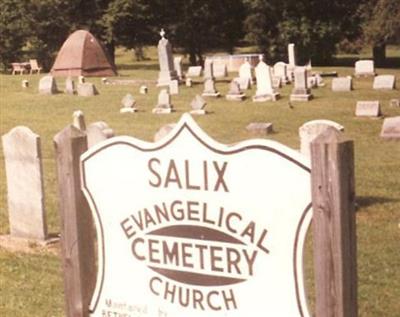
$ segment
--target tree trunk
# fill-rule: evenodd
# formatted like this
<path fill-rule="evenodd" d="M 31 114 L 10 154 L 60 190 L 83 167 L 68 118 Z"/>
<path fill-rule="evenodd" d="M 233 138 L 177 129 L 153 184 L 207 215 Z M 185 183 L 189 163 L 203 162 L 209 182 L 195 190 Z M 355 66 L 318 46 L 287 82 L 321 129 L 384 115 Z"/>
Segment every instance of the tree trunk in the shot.
<path fill-rule="evenodd" d="M 378 67 L 384 66 L 386 61 L 386 45 L 384 44 L 377 45 L 373 46 L 373 58 L 375 66 Z"/>

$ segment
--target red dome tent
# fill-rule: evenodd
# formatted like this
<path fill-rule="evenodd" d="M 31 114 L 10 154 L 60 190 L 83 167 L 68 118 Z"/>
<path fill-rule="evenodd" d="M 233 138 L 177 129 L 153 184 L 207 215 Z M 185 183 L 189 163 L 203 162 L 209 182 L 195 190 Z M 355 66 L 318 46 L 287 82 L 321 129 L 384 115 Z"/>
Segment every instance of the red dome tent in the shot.
<path fill-rule="evenodd" d="M 71 34 L 61 47 L 51 70 L 51 75 L 56 76 L 113 76 L 117 75 L 115 68 L 110 62 L 103 48 L 96 38 L 89 32 L 85 30 L 78 30 Z"/>

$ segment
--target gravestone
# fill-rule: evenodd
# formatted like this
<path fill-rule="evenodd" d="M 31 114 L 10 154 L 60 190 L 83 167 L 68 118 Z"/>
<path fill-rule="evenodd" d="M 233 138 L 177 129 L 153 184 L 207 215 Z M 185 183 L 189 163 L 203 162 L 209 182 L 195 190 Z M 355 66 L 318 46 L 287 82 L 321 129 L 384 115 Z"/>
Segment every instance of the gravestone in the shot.
<path fill-rule="evenodd" d="M 372 60 L 360 60 L 355 63 L 355 75 L 356 77 L 367 76 L 375 76 L 374 61 Z"/>
<path fill-rule="evenodd" d="M 204 65 L 204 70 L 203 74 L 204 80 L 210 79 L 214 80 L 215 79 L 214 74 L 213 65 L 213 61 L 210 59 L 206 59 Z"/>
<path fill-rule="evenodd" d="M 158 99 L 158 103 L 154 109 L 153 108 L 152 113 L 157 114 L 168 114 L 172 112 L 173 111 L 173 107 L 171 103 L 171 97 L 167 90 L 168 89 L 162 89 L 159 94 Z"/>
<path fill-rule="evenodd" d="M 282 87 L 281 78 L 276 76 L 272 76 L 272 84 L 273 88 L 280 88 Z"/>
<path fill-rule="evenodd" d="M 317 86 L 320 87 L 324 87 L 326 85 L 321 74 L 317 73 L 316 75 L 315 73 L 315 77 L 317 82 Z"/>
<path fill-rule="evenodd" d="M 83 76 L 78 76 L 78 84 L 82 84 L 85 83 L 85 77 Z"/>
<path fill-rule="evenodd" d="M 257 134 L 269 134 L 273 132 L 273 125 L 272 123 L 262 122 L 252 122 L 246 126 L 246 130 L 247 130 L 252 133 Z"/>
<path fill-rule="evenodd" d="M 232 101 L 241 101 L 245 98 L 245 94 L 240 90 L 240 86 L 239 85 L 236 81 L 232 80 L 230 84 L 228 93 L 226 95 L 226 99 Z"/>
<path fill-rule="evenodd" d="M 27 80 L 22 80 L 22 84 L 21 82 L 22 88 L 28 88 L 29 86 L 29 81 Z"/>
<path fill-rule="evenodd" d="M 141 85 L 139 91 L 140 94 L 147 94 L 148 92 L 148 87 L 145 85 Z"/>
<path fill-rule="evenodd" d="M 206 113 L 205 109 L 204 109 L 207 104 L 206 102 L 201 96 L 197 95 L 196 95 L 190 104 L 192 110 L 190 112 L 191 114 L 198 115 L 205 115 Z"/>
<path fill-rule="evenodd" d="M 400 99 L 391 99 L 389 103 L 390 107 L 400 107 Z"/>
<path fill-rule="evenodd" d="M 104 77 L 101 79 L 102 84 L 107 84 L 105 85 L 110 84 L 110 80 L 109 82 L 108 78 Z"/>
<path fill-rule="evenodd" d="M 176 123 L 170 123 L 172 124 L 167 124 L 163 126 L 158 130 L 154 136 L 154 142 L 156 142 L 162 139 L 168 135 L 174 128 L 176 125 Z"/>
<path fill-rule="evenodd" d="M 187 77 L 200 77 L 202 72 L 202 66 L 190 66 L 188 69 L 187 73 Z"/>
<path fill-rule="evenodd" d="M 129 137 L 118 137 L 95 149 L 90 149 L 81 156 L 82 187 L 95 219 L 98 241 L 98 280 L 89 308 L 92 317 L 112 316 L 116 310 L 120 316 L 174 317 L 183 316 L 209 317 L 238 316 L 309 316 L 305 292 L 303 270 L 303 248 L 308 227 L 312 218 L 309 162 L 300 154 L 283 145 L 267 140 L 250 140 L 231 146 L 224 145 L 210 138 L 187 113 L 182 118 L 166 137 L 153 144 Z"/>
<path fill-rule="evenodd" d="M 42 77 L 39 82 L 39 86 L 38 91 L 39 89 L 39 94 L 52 95 L 57 93 L 58 91 L 57 87 L 56 82 L 53 76 L 49 75 L 45 75 L 47 76 Z"/>
<path fill-rule="evenodd" d="M 169 87 L 169 91 L 171 95 L 178 95 L 179 93 L 179 85 L 178 80 L 172 80 L 171 82 L 170 80 Z"/>
<path fill-rule="evenodd" d="M 352 79 L 349 75 L 349 77 L 341 77 L 333 78 L 332 81 L 332 91 L 337 92 L 351 91 L 352 89 Z"/>
<path fill-rule="evenodd" d="M 29 128 L 22 126 L 18 126 L 9 131 L 8 133 L 2 136 L 2 140 L 5 163 L 5 169 L 7 181 L 7 196 L 9 219 L 10 231 L 11 237 L 39 240 L 46 240 L 47 236 L 47 226 L 44 199 L 43 175 L 40 136 L 32 132 Z"/>
<path fill-rule="evenodd" d="M 233 80 L 238 83 L 241 90 L 244 90 L 251 89 L 251 82 L 249 78 L 245 78 L 237 77 L 233 79 Z"/>
<path fill-rule="evenodd" d="M 67 77 L 65 81 L 65 89 L 64 91 L 66 94 L 73 95 L 75 94 L 75 86 L 74 82 L 71 77 Z"/>
<path fill-rule="evenodd" d="M 254 83 L 253 82 L 252 66 L 251 65 L 247 59 L 246 59 L 244 63 L 240 66 L 239 71 L 239 78 L 245 80 L 245 79 L 249 80 L 250 84 Z"/>
<path fill-rule="evenodd" d="M 181 81 L 183 80 L 182 63 L 182 56 L 176 56 L 178 57 L 174 57 L 174 67 L 177 74 L 178 80 Z"/>
<path fill-rule="evenodd" d="M 311 142 L 318 136 L 329 128 L 333 128 L 340 132 L 344 132 L 344 127 L 338 123 L 330 120 L 326 120 L 318 119 L 320 120 L 315 120 L 307 122 L 299 128 L 300 146 L 300 152 L 307 157 L 311 157 L 310 146 Z"/>
<path fill-rule="evenodd" d="M 380 136 L 382 138 L 392 140 L 400 140 L 400 116 L 395 116 L 397 117 L 391 117 L 385 118 L 383 124 Z"/>
<path fill-rule="evenodd" d="M 86 126 L 83 112 L 80 110 L 76 110 L 78 111 L 74 111 L 72 116 L 73 118 L 73 120 L 72 125 L 78 129 L 82 131 L 84 131 L 86 130 Z"/>
<path fill-rule="evenodd" d="M 204 90 L 202 94 L 202 96 L 207 97 L 220 97 L 220 93 L 216 90 L 214 80 L 210 79 L 206 79 L 204 82 Z"/>
<path fill-rule="evenodd" d="M 192 87 L 192 79 L 188 77 L 187 77 L 185 81 L 186 86 L 188 87 Z"/>
<path fill-rule="evenodd" d="M 174 68 L 174 64 L 172 52 L 172 48 L 168 40 L 164 37 L 165 33 L 162 28 L 160 33 L 161 37 L 158 44 L 158 56 L 159 60 L 160 70 L 157 83 L 157 86 L 169 86 L 170 81 L 178 79 L 177 73 Z"/>
<path fill-rule="evenodd" d="M 275 101 L 279 98 L 280 94 L 273 89 L 272 84 L 272 79 L 271 68 L 262 60 L 262 56 L 260 54 L 260 61 L 255 69 L 256 77 L 256 86 L 257 84 L 256 94 L 253 98 L 253 102 L 262 102 L 270 100 Z"/>
<path fill-rule="evenodd" d="M 290 82 L 294 80 L 294 72 L 297 64 L 296 59 L 296 57 L 295 44 L 291 43 L 289 44 L 288 45 L 288 58 L 289 62 L 287 65 L 287 74 L 289 78 Z"/>
<path fill-rule="evenodd" d="M 120 113 L 133 113 L 137 112 L 136 103 L 136 102 L 134 98 L 132 95 L 128 93 L 129 94 L 125 95 L 121 102 L 122 106 L 121 110 L 120 108 Z"/>
<path fill-rule="evenodd" d="M 94 96 L 100 94 L 93 83 L 84 83 L 82 84 L 78 84 L 77 87 L 77 92 L 78 96 L 89 97 Z"/>
<path fill-rule="evenodd" d="M 108 123 L 101 121 L 100 121 L 89 124 L 86 130 L 87 135 L 88 147 L 92 147 L 98 143 L 99 143 L 110 138 L 114 137 L 114 133 L 113 129 L 109 128 Z"/>
<path fill-rule="evenodd" d="M 309 88 L 317 88 L 318 86 L 317 82 L 317 78 L 314 76 L 307 76 L 307 83 Z"/>
<path fill-rule="evenodd" d="M 377 100 L 373 101 L 357 101 L 355 115 L 358 117 L 364 117 L 362 116 L 371 117 L 378 117 L 382 115 L 380 106 L 380 102 Z"/>
<path fill-rule="evenodd" d="M 373 83 L 373 89 L 382 89 L 393 90 L 395 87 L 395 76 L 393 75 L 379 75 L 375 77 Z"/>
<path fill-rule="evenodd" d="M 274 76 L 278 77 L 281 79 L 281 83 L 284 85 L 288 84 L 290 81 L 290 80 L 287 74 L 287 64 L 283 62 L 278 62 L 274 64 L 273 69 Z"/>
<path fill-rule="evenodd" d="M 303 67 L 296 67 L 294 74 L 294 87 L 290 96 L 290 100 L 293 101 L 309 101 L 313 96 L 310 91 L 308 87 L 307 78 L 307 70 Z"/>
<path fill-rule="evenodd" d="M 214 61 L 213 66 L 213 70 L 215 78 L 223 78 L 228 76 L 228 73 L 226 64 L 222 61 Z"/>

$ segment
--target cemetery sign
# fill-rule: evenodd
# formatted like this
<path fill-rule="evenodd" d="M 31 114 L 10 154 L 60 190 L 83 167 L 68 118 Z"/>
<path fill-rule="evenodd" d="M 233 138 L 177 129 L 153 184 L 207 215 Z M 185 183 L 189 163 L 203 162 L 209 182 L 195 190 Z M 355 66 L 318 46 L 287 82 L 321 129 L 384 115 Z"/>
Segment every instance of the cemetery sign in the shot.
<path fill-rule="evenodd" d="M 186 114 L 166 137 L 152 144 L 130 137 L 116 137 L 95 145 L 81 156 L 82 186 L 91 208 L 97 230 L 98 244 L 98 277 L 90 308 L 91 316 L 167 316 L 171 317 L 192 316 L 309 316 L 303 282 L 303 246 L 311 215 L 310 171 L 308 160 L 299 153 L 273 141 L 249 140 L 229 147 L 216 142 L 200 129 L 190 115 Z"/>

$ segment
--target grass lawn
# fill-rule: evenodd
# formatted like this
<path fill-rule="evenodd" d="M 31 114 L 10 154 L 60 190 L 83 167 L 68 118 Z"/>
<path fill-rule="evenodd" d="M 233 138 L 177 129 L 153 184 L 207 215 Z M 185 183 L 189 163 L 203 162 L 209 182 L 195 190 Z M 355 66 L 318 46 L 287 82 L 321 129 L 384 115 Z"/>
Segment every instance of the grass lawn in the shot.
<path fill-rule="evenodd" d="M 251 98 L 256 88 L 245 92 L 248 97 L 244 102 L 228 102 L 223 98 L 207 100 L 209 115 L 195 117 L 196 122 L 212 137 L 220 142 L 230 144 L 253 137 L 245 129 L 248 123 L 256 121 L 273 122 L 275 133 L 267 137 L 295 148 L 299 148 L 298 128 L 307 121 L 317 119 L 330 119 L 344 126 L 347 137 L 353 140 L 355 145 L 357 209 L 358 264 L 359 290 L 359 316 L 399 316 L 400 304 L 400 142 L 382 140 L 379 136 L 383 119 L 355 118 L 354 113 L 357 100 L 379 100 L 385 116 L 400 116 L 400 108 L 389 107 L 389 99 L 400 98 L 400 90 L 386 91 L 376 91 L 372 89 L 372 78 L 354 79 L 354 91 L 337 93 L 331 91 L 331 79 L 326 78 L 326 87 L 313 89 L 314 100 L 307 102 L 293 102 L 294 109 L 289 108 L 288 103 L 291 86 L 281 88 L 281 99 L 276 102 L 252 103 Z M 101 95 L 90 98 L 66 95 L 42 96 L 37 93 L 39 75 L 0 75 L 0 135 L 4 134 L 17 125 L 25 125 L 41 136 L 44 163 L 45 195 L 49 232 L 59 233 L 58 203 L 53 138 L 55 134 L 72 122 L 72 112 L 79 109 L 85 113 L 86 124 L 97 121 L 106 121 L 117 135 L 130 135 L 150 141 L 161 126 L 168 123 L 176 122 L 183 113 L 189 110 L 189 103 L 195 95 L 202 92 L 203 86 L 199 77 L 193 87 L 180 86 L 180 94 L 171 98 L 176 111 L 169 115 L 154 115 L 150 112 L 156 104 L 159 89 L 153 84 L 149 84 L 149 95 L 139 95 L 139 85 L 102 85 L 100 78 L 88 78 L 89 82 L 95 83 Z M 63 292 L 61 262 L 57 255 L 47 252 L 39 252 L 31 254 L 13 253 L 0 249 L 0 316 L 63 316 Z M 154 49 L 146 51 L 150 59 L 142 62 L 132 62 L 132 54 L 122 50 L 117 51 L 117 63 L 121 79 L 157 79 L 158 65 Z M 0 234 L 6 234 L 8 230 L 7 196 L 3 151 L 0 150 Z M 119 113 L 121 99 L 128 93 L 134 94 L 140 112 L 133 115 Z M 329 71 L 336 70 L 340 76 L 352 75 L 353 67 L 318 67 L 314 70 Z M 395 74 L 400 87 L 400 68 L 377 69 L 377 74 Z M 227 92 L 229 80 L 217 80 L 217 88 L 224 96 Z M 29 79 L 30 87 L 26 89 L 21 88 L 21 79 Z M 63 90 L 64 80 L 58 79 L 59 89 Z M 391 49 L 389 53 L 394 54 L 397 50 Z M 237 76 L 231 72 L 230 77 Z M 310 256 L 306 261 L 310 264 Z"/>

